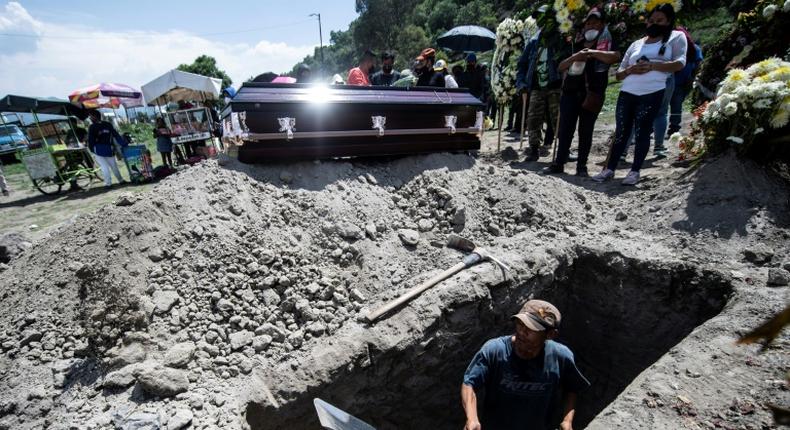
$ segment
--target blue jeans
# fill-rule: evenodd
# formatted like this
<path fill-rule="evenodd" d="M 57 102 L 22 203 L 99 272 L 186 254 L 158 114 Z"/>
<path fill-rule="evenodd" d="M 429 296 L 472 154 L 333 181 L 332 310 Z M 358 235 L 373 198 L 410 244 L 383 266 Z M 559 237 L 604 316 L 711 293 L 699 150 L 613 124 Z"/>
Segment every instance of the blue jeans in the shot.
<path fill-rule="evenodd" d="M 665 90 L 661 90 L 650 94 L 638 96 L 621 91 L 618 98 L 616 109 L 616 126 L 614 144 L 606 167 L 614 172 L 622 155 L 627 147 L 628 139 L 633 131 L 635 138 L 635 153 L 631 171 L 639 171 L 649 151 L 650 143 L 650 135 L 653 130 L 654 120 L 664 98 Z"/>
<path fill-rule="evenodd" d="M 666 81 L 666 87 L 663 100 L 662 101 L 653 123 L 654 141 L 654 150 L 660 150 L 665 148 L 664 142 L 667 131 L 669 107 L 675 87 L 674 82 L 674 73 L 671 73 Z"/>
<path fill-rule="evenodd" d="M 670 105 L 669 127 L 667 132 L 670 136 L 675 133 L 680 131 L 682 119 L 683 104 L 689 92 L 689 88 L 685 85 L 676 85 L 672 94 Z"/>

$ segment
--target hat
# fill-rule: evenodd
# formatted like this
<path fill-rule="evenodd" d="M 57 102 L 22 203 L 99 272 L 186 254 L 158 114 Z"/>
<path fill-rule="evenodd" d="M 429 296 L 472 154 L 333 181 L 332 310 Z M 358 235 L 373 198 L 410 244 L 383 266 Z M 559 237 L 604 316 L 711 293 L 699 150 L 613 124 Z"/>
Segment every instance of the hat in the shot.
<path fill-rule="evenodd" d="M 439 71 L 444 70 L 447 66 L 445 61 L 440 59 L 435 63 L 434 68 L 433 66 L 434 71 Z"/>
<path fill-rule="evenodd" d="M 530 300 L 524 304 L 519 312 L 510 319 L 518 319 L 529 328 L 536 331 L 544 331 L 550 329 L 558 329 L 561 321 L 561 315 L 559 310 L 552 304 L 541 300 Z"/>
<path fill-rule="evenodd" d="M 604 16 L 602 11 L 598 8 L 596 7 L 592 7 L 586 16 L 584 20 L 584 22 L 585 22 L 592 17 L 595 17 L 602 21 L 604 20 Z"/>
<path fill-rule="evenodd" d="M 475 62 L 477 61 L 477 57 L 475 53 L 469 53 L 466 57 L 466 61 L 469 62 Z"/>
<path fill-rule="evenodd" d="M 435 50 L 432 48 L 426 48 L 421 51 L 420 55 L 415 58 L 418 60 L 424 60 L 428 58 L 434 58 L 435 56 Z"/>

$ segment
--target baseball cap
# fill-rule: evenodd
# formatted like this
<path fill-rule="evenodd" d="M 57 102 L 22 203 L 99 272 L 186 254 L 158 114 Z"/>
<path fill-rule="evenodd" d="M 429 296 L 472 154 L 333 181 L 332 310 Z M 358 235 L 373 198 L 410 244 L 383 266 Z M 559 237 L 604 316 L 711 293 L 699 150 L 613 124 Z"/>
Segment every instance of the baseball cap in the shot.
<path fill-rule="evenodd" d="M 423 49 L 418 57 L 415 58 L 418 60 L 424 60 L 428 58 L 432 58 L 435 57 L 435 50 L 432 48 L 426 48 L 424 49 Z"/>
<path fill-rule="evenodd" d="M 524 304 L 519 312 L 511 317 L 511 319 L 518 319 L 529 328 L 536 331 L 543 331 L 549 329 L 558 329 L 561 321 L 561 316 L 560 312 L 555 306 L 548 302 L 540 300 L 529 300 Z"/>
<path fill-rule="evenodd" d="M 475 53 L 469 53 L 466 57 L 466 61 L 469 62 L 475 62 L 477 61 L 477 57 Z"/>
<path fill-rule="evenodd" d="M 435 64 L 433 69 L 435 70 L 433 71 L 440 71 L 446 68 L 446 66 L 447 66 L 445 61 L 440 59 Z"/>
<path fill-rule="evenodd" d="M 603 21 L 604 19 L 603 11 L 596 7 L 592 7 L 586 16 L 584 20 L 584 22 L 585 22 L 592 17 L 595 17 Z"/>

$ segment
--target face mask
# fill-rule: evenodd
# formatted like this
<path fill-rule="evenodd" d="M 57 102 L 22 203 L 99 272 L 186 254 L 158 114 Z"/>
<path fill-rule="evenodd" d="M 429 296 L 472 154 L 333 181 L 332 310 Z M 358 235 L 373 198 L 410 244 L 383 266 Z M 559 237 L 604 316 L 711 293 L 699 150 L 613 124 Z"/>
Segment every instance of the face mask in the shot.
<path fill-rule="evenodd" d="M 599 35 L 599 31 L 595 29 L 589 29 L 591 30 L 587 30 L 584 34 L 584 36 L 587 41 L 591 41 L 595 40 L 598 36 Z"/>
<path fill-rule="evenodd" d="M 390 74 L 393 68 L 393 66 L 392 65 L 385 64 L 382 66 L 382 70 L 384 71 L 384 73 Z"/>
<path fill-rule="evenodd" d="M 231 98 L 229 97 L 225 97 L 224 100 L 225 104 L 228 104 L 231 100 Z"/>
<path fill-rule="evenodd" d="M 653 24 L 646 27 L 646 34 L 651 38 L 660 36 L 666 33 L 669 28 L 669 25 L 661 25 Z"/>

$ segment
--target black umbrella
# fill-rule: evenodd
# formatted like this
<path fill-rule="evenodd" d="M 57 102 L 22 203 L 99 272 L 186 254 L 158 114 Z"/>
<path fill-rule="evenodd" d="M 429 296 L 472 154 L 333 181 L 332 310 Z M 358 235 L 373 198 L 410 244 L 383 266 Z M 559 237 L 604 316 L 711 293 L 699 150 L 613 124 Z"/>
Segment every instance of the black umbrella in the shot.
<path fill-rule="evenodd" d="M 484 52 L 494 49 L 496 40 L 496 35 L 491 31 L 483 27 L 470 25 L 456 27 L 446 32 L 437 39 L 438 47 L 445 48 L 455 51 L 470 52 Z"/>

